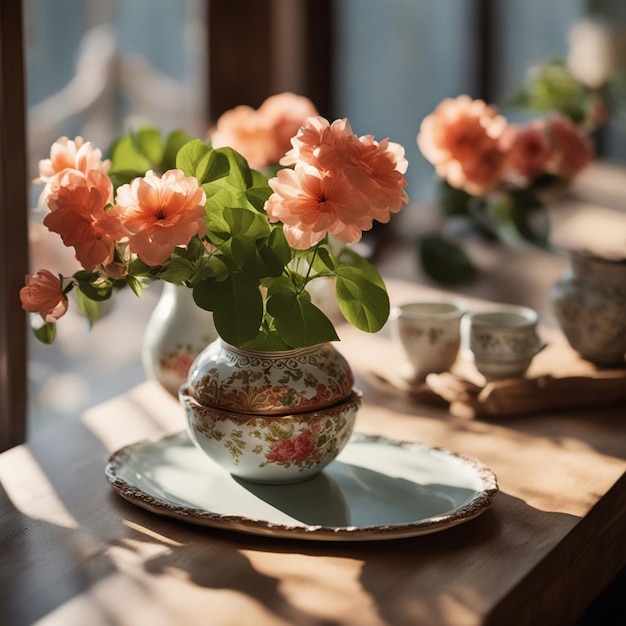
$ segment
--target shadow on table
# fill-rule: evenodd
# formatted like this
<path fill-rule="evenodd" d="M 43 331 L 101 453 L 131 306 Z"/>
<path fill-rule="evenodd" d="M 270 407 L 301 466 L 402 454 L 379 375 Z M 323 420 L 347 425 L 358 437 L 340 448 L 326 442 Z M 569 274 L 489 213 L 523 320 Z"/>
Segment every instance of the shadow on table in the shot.
<path fill-rule="evenodd" d="M 514 559 L 516 550 L 521 554 L 528 548 L 523 542 L 515 546 L 520 527 L 532 519 L 543 533 L 564 523 L 573 524 L 573 516 L 541 512 L 510 496 L 498 494 L 492 508 L 478 518 L 438 533 L 406 539 L 363 542 L 323 542 L 257 537 L 220 530 L 194 528 L 178 522 L 171 522 L 168 534 L 169 539 L 183 544 L 147 561 L 144 568 L 152 574 L 181 569 L 190 580 L 201 587 L 232 590 L 248 595 L 278 617 L 300 624 L 328 624 L 292 605 L 281 591 L 280 578 L 259 572 L 247 552 L 279 555 L 302 555 L 348 560 L 353 567 L 360 568 L 360 585 L 363 596 L 373 603 L 375 613 L 387 624 L 432 623 L 452 609 L 463 612 L 478 610 L 485 599 L 494 597 L 493 576 L 477 575 L 484 568 L 494 568 L 498 571 L 506 571 L 500 556 L 507 549 Z M 119 501 L 120 512 L 143 524 L 150 525 L 150 515 Z M 501 517 L 509 508 L 512 501 L 524 513 L 523 522 Z M 441 571 L 457 571 L 461 575 L 447 585 L 441 581 Z M 485 560 L 482 545 L 493 541 L 492 562 Z M 280 559 L 272 558 L 271 562 L 278 573 L 283 571 Z M 503 591 L 509 582 L 503 574 L 502 585 Z M 344 565 L 337 562 L 337 569 L 343 571 Z"/>
<path fill-rule="evenodd" d="M 84 592 L 96 581 L 116 573 L 116 567 L 105 553 L 94 553 L 90 559 L 77 567 L 76 551 L 88 550 L 92 542 L 87 531 L 79 528 L 70 528 L 25 515 L 15 508 L 5 490 L 0 486 L 0 506 L 3 512 L 0 527 L 0 550 L 2 565 L 2 578 L 0 582 L 0 624 L 14 626 L 27 626 L 37 622 Z M 115 626 L 116 622 L 107 612 L 107 607 L 101 607 L 103 622 Z M 46 555 L 41 555 L 41 548 L 46 545 Z"/>

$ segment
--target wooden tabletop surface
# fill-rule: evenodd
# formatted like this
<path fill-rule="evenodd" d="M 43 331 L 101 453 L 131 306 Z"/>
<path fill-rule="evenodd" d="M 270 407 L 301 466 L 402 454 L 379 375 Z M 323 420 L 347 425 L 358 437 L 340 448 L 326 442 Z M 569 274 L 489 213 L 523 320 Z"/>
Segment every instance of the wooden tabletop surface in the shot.
<path fill-rule="evenodd" d="M 491 508 L 474 520 L 433 534 L 406 539 L 357 543 L 329 543 L 256 536 L 192 525 L 153 514 L 121 499 L 105 481 L 104 469 L 108 455 L 125 444 L 184 430 L 183 414 L 176 400 L 151 381 L 88 411 L 81 419 L 43 432 L 27 444 L 0 454 L 0 624 L 14 626 L 35 623 L 48 626 L 99 625 L 311 625 L 564 624 L 570 623 L 626 564 L 626 431 L 624 406 L 486 420 L 456 417 L 445 407 L 420 402 L 395 384 L 402 358 L 386 331 L 371 336 L 343 327 L 338 347 L 350 360 L 365 398 L 355 430 L 444 447 L 479 459 L 496 473 L 500 489 Z M 585 372 L 590 366 L 577 358 L 554 327 L 541 328 L 550 345 L 533 364 L 534 372 Z M 392 303 L 433 295 L 437 292 L 407 282 L 389 281 Z M 458 366 L 471 374 L 472 365 L 460 358 Z M 470 308 L 483 303 L 469 299 Z"/>

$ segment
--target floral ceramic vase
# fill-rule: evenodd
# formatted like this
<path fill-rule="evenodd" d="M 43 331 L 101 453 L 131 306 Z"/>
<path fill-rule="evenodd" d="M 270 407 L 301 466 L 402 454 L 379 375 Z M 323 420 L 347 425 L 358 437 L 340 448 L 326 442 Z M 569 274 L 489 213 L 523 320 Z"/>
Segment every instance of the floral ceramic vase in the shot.
<path fill-rule="evenodd" d="M 206 348 L 195 361 L 189 373 L 188 382 L 180 389 L 179 396 L 186 413 L 190 438 L 200 450 L 234 476 L 259 483 L 290 483 L 302 481 L 318 473 L 336 457 L 349 440 L 361 401 L 361 393 L 353 388 L 354 380 L 352 370 L 342 355 L 329 343 L 306 348 L 274 352 L 247 351 L 236 348 L 218 339 Z"/>
<path fill-rule="evenodd" d="M 562 330 L 570 344 L 583 358 L 597 365 L 605 367 L 625 366 L 626 344 L 626 260 L 610 260 L 577 252 L 570 252 L 570 264 L 565 276 L 554 285 L 550 295 L 554 312 Z"/>
<path fill-rule="evenodd" d="M 156 379 L 171 393 L 176 396 L 181 385 L 186 382 L 190 367 L 197 356 L 208 344 L 217 338 L 217 334 L 211 313 L 200 308 L 194 303 L 191 289 L 165 282 L 161 296 L 149 320 L 144 333 L 142 349 L 142 360 L 144 369 L 148 378 Z"/>

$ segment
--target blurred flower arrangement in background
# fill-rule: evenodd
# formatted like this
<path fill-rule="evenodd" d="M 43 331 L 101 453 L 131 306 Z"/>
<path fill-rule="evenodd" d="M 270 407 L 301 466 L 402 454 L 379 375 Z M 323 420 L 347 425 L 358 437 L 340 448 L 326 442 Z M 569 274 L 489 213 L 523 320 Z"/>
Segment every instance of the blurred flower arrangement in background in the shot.
<path fill-rule="evenodd" d="M 389 301 L 384 283 L 372 265 L 350 248 L 375 221 L 385 222 L 407 202 L 404 149 L 397 143 L 354 134 L 347 119 L 328 122 L 303 98 L 294 109 L 294 94 L 279 94 L 258 111 L 243 109 L 223 117 L 212 135 L 215 141 L 236 143 L 260 167 L 271 166 L 276 158 L 283 167 L 273 177 L 250 167 L 246 159 L 231 146 L 219 147 L 176 130 L 164 138 L 156 129 L 146 126 L 115 141 L 106 160 L 99 149 L 81 138 L 61 138 L 51 146 L 50 158 L 40 160 L 38 183 L 45 185 L 39 202 L 49 210 L 42 223 L 73 249 L 82 269 L 67 277 L 43 268 L 28 276 L 20 294 L 23 309 L 44 320 L 34 328 L 37 338 L 50 343 L 55 337 L 55 323 L 67 312 L 69 291 L 74 291 L 80 309 L 92 323 L 99 318 L 101 306 L 121 288 L 130 287 L 137 295 L 155 279 L 190 287 L 197 306 L 212 312 L 217 333 L 229 344 L 247 349 L 276 350 L 304 347 L 339 339 L 332 322 L 312 300 L 307 286 L 317 278 L 332 278 L 338 306 L 345 319 L 361 330 L 374 333 L 384 325 L 389 313 Z"/>
<path fill-rule="evenodd" d="M 557 112 L 568 117 L 588 132 L 595 132 L 609 122 L 614 123 L 626 129 L 626 42 L 617 30 L 613 30 L 606 22 L 591 17 L 575 23 L 569 33 L 569 50 L 566 58 L 556 58 L 545 60 L 529 68 L 521 87 L 511 100 L 511 104 L 535 113 L 546 114 Z"/>
<path fill-rule="evenodd" d="M 258 109 L 245 105 L 239 105 L 223 113 L 218 119 L 214 128 L 209 132 L 209 138 L 214 148 L 229 147 L 240 153 L 247 161 L 250 167 L 268 173 L 272 173 L 280 168 L 279 161 L 291 147 L 291 138 L 295 136 L 306 119 L 319 115 L 316 107 L 308 98 L 291 93 L 285 92 L 268 97 Z"/>
<path fill-rule="evenodd" d="M 506 104 L 522 112 L 526 120 L 521 123 L 512 123 L 493 105 L 466 95 L 445 99 L 422 121 L 417 138 L 418 147 L 425 158 L 434 166 L 437 177 L 437 204 L 444 218 L 465 217 L 479 233 L 511 246 L 533 245 L 550 249 L 549 225 L 545 209 L 551 198 L 567 188 L 569 184 L 595 157 L 594 136 L 609 121 L 622 119 L 626 110 L 626 73 L 618 71 L 612 62 L 615 57 L 606 29 L 594 22 L 582 22 L 571 30 L 571 48 L 568 58 L 547 60 L 529 68 L 519 92 Z M 425 236 L 418 249 L 423 270 L 436 282 L 454 284 L 474 277 L 475 269 L 461 246 L 442 233 Z"/>

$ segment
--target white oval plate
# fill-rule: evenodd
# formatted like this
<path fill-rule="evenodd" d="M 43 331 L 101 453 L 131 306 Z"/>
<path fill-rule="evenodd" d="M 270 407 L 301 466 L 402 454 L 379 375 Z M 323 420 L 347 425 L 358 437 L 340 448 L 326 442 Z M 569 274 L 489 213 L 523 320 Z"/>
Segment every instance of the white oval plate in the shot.
<path fill-rule="evenodd" d="M 221 469 L 191 443 L 186 432 L 152 441 L 142 441 L 123 448 L 112 454 L 106 467 L 106 476 L 114 490 L 130 502 L 155 513 L 202 525 L 258 535 L 315 540 L 356 541 L 392 539 L 433 533 L 473 519 L 489 508 L 498 490 L 497 480 L 493 472 L 475 459 L 443 449 L 420 444 L 392 440 L 378 436 L 355 434 L 337 459 L 316 476 L 302 483 L 286 485 L 260 485 L 235 478 Z"/>

